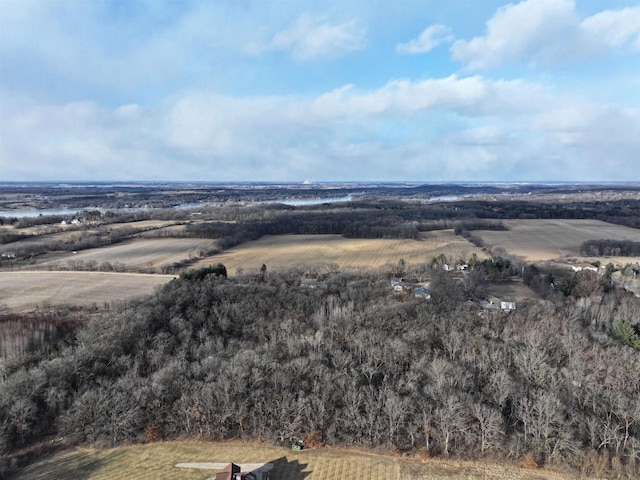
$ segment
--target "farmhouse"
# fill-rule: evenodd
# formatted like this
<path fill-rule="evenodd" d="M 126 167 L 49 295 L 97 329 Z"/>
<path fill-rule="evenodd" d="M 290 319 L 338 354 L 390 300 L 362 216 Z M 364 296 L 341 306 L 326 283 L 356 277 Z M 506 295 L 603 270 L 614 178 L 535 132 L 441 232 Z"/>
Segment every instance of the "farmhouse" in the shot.
<path fill-rule="evenodd" d="M 215 477 L 211 477 L 211 480 L 269 480 L 271 471 L 274 465 L 270 463 L 242 464 L 239 465 L 234 463 L 225 464 L 221 463 L 207 463 L 209 462 L 199 463 L 190 462 L 186 463 L 180 463 L 175 466 L 178 468 L 187 468 L 209 470 L 219 470 Z"/>
<path fill-rule="evenodd" d="M 500 304 L 500 309 L 504 311 L 511 311 L 516 309 L 516 304 L 515 302 L 505 301 L 501 301 Z"/>
<path fill-rule="evenodd" d="M 516 303 L 512 301 L 505 301 L 497 297 L 493 296 L 488 299 L 488 301 L 481 301 L 480 303 L 481 307 L 487 310 L 495 310 L 499 309 L 503 311 L 511 311 L 516 309 Z"/>
<path fill-rule="evenodd" d="M 250 472 L 241 472 L 241 467 L 233 463 L 230 463 L 222 469 L 222 471 L 216 474 L 215 480 L 268 480 L 269 476 L 268 471 L 263 471 L 261 468 Z"/>

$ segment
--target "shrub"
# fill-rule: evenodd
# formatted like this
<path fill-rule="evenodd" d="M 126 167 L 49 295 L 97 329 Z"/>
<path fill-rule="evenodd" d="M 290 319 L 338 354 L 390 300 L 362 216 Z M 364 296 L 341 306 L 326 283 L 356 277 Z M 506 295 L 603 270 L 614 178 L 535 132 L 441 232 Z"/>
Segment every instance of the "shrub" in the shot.
<path fill-rule="evenodd" d="M 207 276 L 213 274 L 213 275 L 227 277 L 227 272 L 226 268 L 222 263 L 218 263 L 218 264 L 214 266 L 210 266 L 197 269 L 190 270 L 181 274 L 181 278 L 193 281 L 198 281 L 203 279 Z"/>
<path fill-rule="evenodd" d="M 617 320 L 619 321 L 614 322 L 612 329 L 612 336 L 619 341 L 624 344 L 632 347 L 640 351 L 640 337 L 632 325 L 622 320 Z"/>

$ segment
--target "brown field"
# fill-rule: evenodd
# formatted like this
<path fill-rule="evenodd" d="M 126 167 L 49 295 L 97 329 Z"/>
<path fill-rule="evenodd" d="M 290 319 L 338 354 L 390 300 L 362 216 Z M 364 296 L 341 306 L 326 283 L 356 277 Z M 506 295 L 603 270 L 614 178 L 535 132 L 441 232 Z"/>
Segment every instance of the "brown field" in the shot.
<path fill-rule="evenodd" d="M 488 295 L 497 297 L 503 300 L 519 302 L 527 300 L 535 300 L 541 298 L 534 292 L 528 286 L 521 282 L 516 282 L 510 281 L 510 282 L 495 284 L 491 284 L 488 289 Z"/>
<path fill-rule="evenodd" d="M 75 254 L 70 252 L 46 254 L 38 258 L 38 266 L 53 266 L 57 264 L 65 267 L 68 261 L 84 262 L 96 262 L 99 266 L 102 262 L 117 263 L 130 267 L 143 268 L 154 268 L 172 264 L 172 263 L 191 258 L 199 255 L 199 250 L 213 244 L 213 240 L 201 239 L 162 238 L 158 239 L 136 239 L 104 247 L 79 251 Z"/>
<path fill-rule="evenodd" d="M 275 464 L 270 476 L 274 480 L 402 480 L 476 479 L 499 480 L 568 480 L 576 477 L 546 470 L 526 470 L 516 466 L 477 462 L 468 462 L 449 460 L 420 460 L 367 453 L 349 450 L 323 448 L 298 452 L 285 448 L 235 442 L 215 443 L 180 441 L 128 446 L 105 450 L 77 448 L 60 452 L 38 460 L 18 473 L 14 480 L 118 480 L 125 479 L 148 480 L 203 480 L 215 475 L 216 471 L 176 468 L 175 464 L 183 462 L 221 462 L 252 463 L 270 462 Z"/>
<path fill-rule="evenodd" d="M 0 305 L 6 306 L 10 311 L 19 312 L 31 311 L 39 307 L 67 305 L 75 305 L 90 306 L 95 304 L 100 307 L 106 302 L 110 303 L 151 294 L 156 286 L 163 284 L 176 277 L 169 275 L 151 275 L 122 273 L 86 272 L 12 271 L 14 272 L 0 272 Z"/>
<path fill-rule="evenodd" d="M 263 263 L 269 268 L 290 268 L 304 265 L 315 266 L 335 264 L 341 267 L 360 268 L 378 268 L 387 264 L 396 264 L 400 259 L 404 259 L 407 265 L 412 265 L 429 262 L 432 257 L 442 253 L 455 259 L 459 257 L 467 258 L 474 252 L 480 257 L 484 257 L 481 251 L 461 237 L 454 235 L 451 229 L 424 233 L 421 240 L 365 239 L 348 239 L 338 235 L 292 235 L 266 236 L 256 241 L 247 242 L 221 253 L 199 261 L 194 266 L 199 267 L 221 262 L 225 265 L 230 274 L 237 273 L 239 269 L 246 271 L 258 270 Z"/>
<path fill-rule="evenodd" d="M 83 227 L 75 225 L 69 225 L 63 226 L 59 224 L 30 227 L 22 229 L 16 229 L 12 226 L 2 226 L 2 231 L 27 235 L 37 235 L 33 237 L 0 246 L 0 253 L 14 250 L 21 247 L 40 245 L 45 245 L 49 242 L 67 241 L 74 238 L 78 239 L 83 236 L 90 235 L 99 231 L 106 232 L 115 231 L 127 228 L 133 228 L 145 230 L 139 235 L 143 235 L 147 232 L 155 232 L 167 228 L 169 229 L 176 226 L 177 221 L 151 220 L 130 222 L 103 225 L 99 228 L 84 229 Z M 179 229 L 185 226 L 177 226 Z"/>
<path fill-rule="evenodd" d="M 174 225 L 178 222 L 171 220 L 144 220 L 140 221 L 117 223 L 107 224 L 105 225 L 108 229 L 113 230 L 124 228 L 151 229 L 163 228 L 169 226 Z"/>
<path fill-rule="evenodd" d="M 50 242 L 59 242 L 68 241 L 74 238 L 79 239 L 81 236 L 95 233 L 95 230 L 79 230 L 76 229 L 68 231 L 64 231 L 53 233 L 36 233 L 37 236 L 24 239 L 14 242 L 2 245 L 0 245 L 0 253 L 14 251 L 19 248 L 22 247 L 41 245 L 45 245 Z M 21 230 L 17 230 L 17 232 L 21 232 Z"/>
<path fill-rule="evenodd" d="M 580 256 L 580 246 L 582 242 L 593 239 L 607 239 L 640 241 L 640 230 L 595 220 L 503 220 L 509 231 L 474 231 L 474 235 L 479 236 L 484 241 L 485 245 L 492 248 L 501 247 L 509 254 L 518 256 L 530 261 L 563 260 L 571 257 L 582 260 L 598 260 L 623 264 L 640 261 L 639 257 L 596 258 Z"/>

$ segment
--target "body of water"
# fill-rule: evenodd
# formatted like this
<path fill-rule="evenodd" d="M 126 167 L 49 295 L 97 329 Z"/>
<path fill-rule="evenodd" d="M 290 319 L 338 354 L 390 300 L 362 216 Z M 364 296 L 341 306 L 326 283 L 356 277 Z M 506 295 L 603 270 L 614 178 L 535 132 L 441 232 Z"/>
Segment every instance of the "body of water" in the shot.
<path fill-rule="evenodd" d="M 148 208 L 126 208 L 114 209 L 92 208 L 73 208 L 69 209 L 28 209 L 4 210 L 0 210 L 0 217 L 21 218 L 32 218 L 40 216 L 60 216 L 73 217 L 85 211 L 100 211 L 102 214 L 108 211 L 125 213 L 130 212 L 138 212 L 148 210 Z"/>
<path fill-rule="evenodd" d="M 115 213 L 122 212 L 136 212 L 150 210 L 143 208 L 127 208 L 113 209 L 91 208 L 78 208 L 74 209 L 42 209 L 36 210 L 32 209 L 0 210 L 0 217 L 29 218 L 51 215 L 72 217 L 84 211 L 92 211 L 97 210 L 103 213 L 108 210 Z M 353 195 L 348 196 L 325 198 L 299 199 L 286 199 L 270 200 L 255 202 L 255 204 L 281 204 L 295 206 L 317 205 L 327 203 L 334 203 L 347 202 L 353 200 Z M 194 209 L 209 206 L 207 203 L 188 203 L 175 206 L 174 209 Z"/>
<path fill-rule="evenodd" d="M 335 203 L 348 202 L 353 200 L 352 194 L 347 196 L 339 197 L 322 198 L 300 199 L 288 199 L 270 200 L 255 202 L 257 204 L 282 204 L 292 206 L 297 206 L 318 205 L 328 203 Z"/>

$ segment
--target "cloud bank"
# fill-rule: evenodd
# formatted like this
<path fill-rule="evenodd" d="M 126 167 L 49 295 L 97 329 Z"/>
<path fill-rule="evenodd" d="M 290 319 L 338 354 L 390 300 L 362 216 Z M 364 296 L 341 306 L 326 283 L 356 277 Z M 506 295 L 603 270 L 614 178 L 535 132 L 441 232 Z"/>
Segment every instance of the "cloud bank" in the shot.
<path fill-rule="evenodd" d="M 0 180 L 268 180 L 272 181 L 321 180 L 640 180 L 640 86 L 637 67 L 640 54 L 640 7 L 618 0 L 588 7 L 570 0 L 529 0 L 501 5 L 471 2 L 465 15 L 449 4 L 433 14 L 421 1 L 377 2 L 370 8 L 328 0 L 320 5 L 261 1 L 231 2 L 51 2 L 43 0 L 4 3 L 0 41 Z"/>

